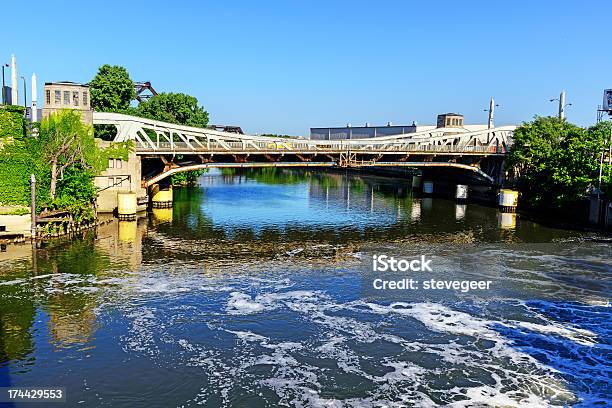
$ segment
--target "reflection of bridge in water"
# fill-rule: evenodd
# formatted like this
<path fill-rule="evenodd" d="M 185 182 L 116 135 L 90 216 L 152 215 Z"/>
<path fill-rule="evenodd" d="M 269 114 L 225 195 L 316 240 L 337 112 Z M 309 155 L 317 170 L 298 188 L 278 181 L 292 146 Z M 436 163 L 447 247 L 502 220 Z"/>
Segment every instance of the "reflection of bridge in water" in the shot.
<path fill-rule="evenodd" d="M 503 173 L 503 159 L 511 143 L 514 126 L 471 131 L 461 128 L 438 128 L 420 132 L 363 139 L 339 140 L 312 140 L 242 135 L 201 128 L 178 125 L 142 118 L 113 113 L 95 112 L 94 123 L 100 125 L 113 125 L 117 127 L 116 142 L 135 141 L 136 153 L 143 162 L 144 174 L 150 174 L 143 181 L 143 187 L 148 187 L 176 173 L 207 168 L 264 167 L 411 167 L 431 171 L 453 171 L 470 175 L 481 182 L 494 184 L 500 181 Z"/>

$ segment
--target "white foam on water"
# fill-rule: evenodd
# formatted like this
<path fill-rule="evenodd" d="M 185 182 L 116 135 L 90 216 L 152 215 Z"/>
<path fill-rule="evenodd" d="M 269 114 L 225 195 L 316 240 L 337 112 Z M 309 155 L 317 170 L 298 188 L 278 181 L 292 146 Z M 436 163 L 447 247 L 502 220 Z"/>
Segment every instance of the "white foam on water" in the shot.
<path fill-rule="evenodd" d="M 140 292 L 145 293 L 174 293 L 189 292 L 191 289 L 184 287 L 177 287 L 168 282 L 155 282 L 148 286 L 142 287 L 140 288 Z"/>
<path fill-rule="evenodd" d="M 5 286 L 16 285 L 21 284 L 26 282 L 26 280 L 22 279 L 14 279 L 16 280 L 4 281 L 0 281 L 0 286 L 2 286 L 7 285 Z"/>
<path fill-rule="evenodd" d="M 252 297 L 247 294 L 239 292 L 232 292 L 228 301 L 226 309 L 227 313 L 236 315 L 243 314 L 249 314 L 261 312 L 267 310 L 272 310 L 280 306 L 282 301 L 298 299 L 302 300 L 307 299 L 316 299 L 316 292 L 312 291 L 290 291 L 284 292 L 266 293 Z"/>
<path fill-rule="evenodd" d="M 554 334 L 576 342 L 576 343 L 588 346 L 594 346 L 597 342 L 597 335 L 589 330 L 577 328 L 570 326 L 563 326 L 549 320 L 547 325 L 539 324 L 531 322 L 513 322 L 507 325 L 513 325 L 516 327 L 520 327 L 532 331 L 545 334 Z"/>
<path fill-rule="evenodd" d="M 140 307 L 127 315 L 126 318 L 130 319 L 130 326 L 129 335 L 122 336 L 121 340 L 125 343 L 124 351 L 129 352 L 143 353 L 151 357 L 157 356 L 160 353 L 156 343 L 156 331 L 164 328 L 164 324 L 159 321 L 161 317 L 155 315 L 156 309 L 147 307 Z"/>
<path fill-rule="evenodd" d="M 260 312 L 266 309 L 266 305 L 260 302 L 255 301 L 248 295 L 243 293 L 237 292 L 232 292 L 228 301 L 227 307 L 226 309 L 229 314 L 249 314 L 253 313 Z"/>
<path fill-rule="evenodd" d="M 156 350 L 156 340 L 165 336 L 182 350 L 182 358 L 177 363 L 201 368 L 206 376 L 206 384 L 192 400 L 201 403 L 217 396 L 224 406 L 231 406 L 231 392 L 236 387 L 262 387 L 274 391 L 280 401 L 272 400 L 267 404 L 301 407 L 366 407 L 435 406 L 439 404 L 456 407 L 482 406 L 537 407 L 574 404 L 579 398 L 568 390 L 565 373 L 574 371 L 558 370 L 573 360 L 561 361 L 550 352 L 550 364 L 535 358 L 544 351 L 534 345 L 531 351 L 528 346 L 518 347 L 502 328 L 538 333 L 587 349 L 597 346 L 598 336 L 592 331 L 562 324 L 552 319 L 532 315 L 538 323 L 509 320 L 490 320 L 434 302 L 382 304 L 362 301 L 338 302 L 323 291 L 303 290 L 279 290 L 274 287 L 291 288 L 293 283 L 268 281 L 257 277 L 248 291 L 242 284 L 223 298 L 225 316 L 215 314 L 214 323 L 208 323 L 209 328 L 235 337 L 232 350 L 216 349 L 213 342 L 195 346 L 185 337 L 177 338 L 165 331 L 163 323 L 170 319 L 163 312 L 142 309 L 129 316 L 133 321 L 128 352 L 147 353 L 153 358 L 163 358 Z M 264 327 L 259 333 L 233 327 L 232 319 L 260 314 L 256 319 L 265 319 L 270 311 L 282 313 L 308 327 L 307 334 L 293 333 L 290 341 L 267 334 Z M 330 385 L 341 372 L 373 385 L 361 398 L 328 398 Z M 392 326 L 399 329 L 405 324 L 422 325 L 422 329 L 401 334 L 385 329 Z M 579 362 L 574 365 L 584 376 L 593 375 L 594 368 Z M 442 387 L 434 379 L 449 377 L 450 389 Z M 457 379 L 468 381 L 463 387 L 452 386 Z M 398 351 L 385 354 L 385 348 Z M 351 389 L 342 392 L 351 396 Z"/>

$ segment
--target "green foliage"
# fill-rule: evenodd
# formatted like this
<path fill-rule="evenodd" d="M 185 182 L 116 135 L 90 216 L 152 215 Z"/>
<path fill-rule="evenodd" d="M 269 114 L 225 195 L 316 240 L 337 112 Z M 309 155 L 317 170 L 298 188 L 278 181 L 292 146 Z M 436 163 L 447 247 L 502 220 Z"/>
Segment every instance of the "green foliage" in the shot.
<path fill-rule="evenodd" d="M 0 144 L 5 143 L 8 138 L 16 139 L 20 140 L 24 138 L 25 134 L 24 108 L 19 106 L 5 105 L 0 106 Z"/>
<path fill-rule="evenodd" d="M 612 121 L 603 121 L 587 129 L 590 138 L 598 141 L 598 145 L 601 146 L 598 159 L 602 165 L 601 172 L 602 178 L 601 189 L 607 198 L 612 198 Z M 599 169 L 598 171 L 598 179 L 599 177 Z M 603 153 L 603 158 L 600 154 Z"/>
<path fill-rule="evenodd" d="M 14 205 L 19 205 L 30 206 L 30 175 L 34 174 L 37 180 L 37 204 L 39 209 L 43 206 L 49 203 L 49 175 L 48 164 L 38 159 L 35 145 L 30 138 L 25 141 L 18 141 L 4 147 L 0 152 L 0 166 L 2 169 L 2 177 L 0 177 L 0 203 Z"/>
<path fill-rule="evenodd" d="M 198 105 L 198 101 L 195 97 L 181 93 L 161 93 L 147 100 L 140 103 L 135 112 L 137 116 L 178 124 L 197 127 L 206 127 L 209 119 L 208 114 L 202 107 Z"/>
<path fill-rule="evenodd" d="M 113 141 L 116 136 L 117 130 L 115 125 L 103 124 L 94 124 L 93 126 L 95 139 L 96 138 L 106 141 Z"/>
<path fill-rule="evenodd" d="M 192 186 L 196 185 L 199 177 L 207 172 L 207 169 L 200 170 L 193 170 L 191 171 L 178 173 L 171 176 L 171 184 L 174 186 Z"/>
<path fill-rule="evenodd" d="M 91 219 L 94 215 L 92 205 L 96 197 L 96 191 L 93 181 L 95 175 L 105 170 L 108 165 L 109 158 L 118 158 L 127 160 L 134 143 L 113 143 L 105 149 L 100 148 L 93 134 L 91 127 L 82 123 L 80 113 L 76 111 L 65 110 L 49 116 L 41 122 L 38 139 L 29 137 L 22 140 L 11 135 L 14 140 L 4 145 L 0 151 L 0 165 L 3 170 L 0 179 L 0 203 L 14 205 L 30 206 L 30 174 L 35 174 L 37 181 L 37 208 L 39 212 L 43 208 L 69 210 L 77 222 Z M 56 193 L 52 199 L 51 188 L 55 171 Z"/>
<path fill-rule="evenodd" d="M 517 185 L 530 205 L 537 208 L 562 207 L 585 196 L 589 189 L 597 185 L 600 155 L 606 145 L 601 129 L 587 130 L 553 117 L 537 117 L 531 122 L 525 123 L 514 131 L 514 143 L 507 162 L 507 167 L 514 172 Z"/>
<path fill-rule="evenodd" d="M 124 161 L 128 161 L 130 152 L 134 151 L 135 145 L 134 141 L 130 140 L 124 142 L 115 142 L 111 143 L 108 147 L 104 149 L 99 152 L 100 163 L 97 166 L 98 172 L 106 170 L 108 163 L 108 159 L 120 159 Z"/>
<path fill-rule="evenodd" d="M 0 167 L 2 171 L 2 177 L 0 177 L 0 204 L 30 206 L 30 175 L 34 174 L 39 181 L 37 185 L 37 193 L 40 197 L 39 201 L 43 203 L 48 202 L 48 183 L 46 183 L 48 171 L 44 163 L 36 158 L 40 151 L 31 138 L 24 138 L 25 132 L 25 122 L 23 116 L 23 108 L 14 106 L 3 106 L 0 110 L 0 155 Z"/>
<path fill-rule="evenodd" d="M 4 209 L 0 208 L 0 215 L 15 215 L 19 216 L 23 215 L 30 214 L 30 209 L 27 207 L 18 206 L 20 207 L 12 207 L 9 209 Z"/>
<path fill-rule="evenodd" d="M 95 201 L 97 192 L 93 182 L 94 176 L 93 172 L 83 168 L 78 164 L 67 169 L 64 174 L 58 185 L 58 195 L 53 203 L 56 208 L 69 211 L 77 222 L 92 220 L 95 216 L 92 205 Z"/>
<path fill-rule="evenodd" d="M 135 97 L 134 84 L 125 68 L 120 66 L 111 66 L 107 64 L 99 68 L 98 72 L 94 78 L 89 84 L 91 97 L 91 106 L 97 111 L 120 112 L 129 108 L 131 102 Z"/>

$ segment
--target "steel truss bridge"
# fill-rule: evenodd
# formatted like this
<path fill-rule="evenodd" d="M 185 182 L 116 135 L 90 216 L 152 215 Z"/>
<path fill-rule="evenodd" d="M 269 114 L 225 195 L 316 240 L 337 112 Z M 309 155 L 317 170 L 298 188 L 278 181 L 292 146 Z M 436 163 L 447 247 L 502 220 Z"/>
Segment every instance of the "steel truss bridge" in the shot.
<path fill-rule="evenodd" d="M 409 167 L 425 169 L 436 168 L 456 169 L 469 172 L 481 180 L 493 184 L 500 182 L 503 175 L 503 159 L 511 144 L 514 126 L 508 126 L 476 131 L 469 131 L 463 128 L 439 128 L 413 133 L 364 139 L 336 140 L 310 140 L 294 138 L 278 138 L 246 135 L 180 125 L 115 113 L 94 112 L 93 118 L 94 124 L 114 125 L 117 129 L 115 142 L 134 141 L 137 155 L 144 159 L 156 159 L 162 163 L 158 172 L 142 182 L 146 188 L 175 173 L 206 168 L 241 167 Z"/>

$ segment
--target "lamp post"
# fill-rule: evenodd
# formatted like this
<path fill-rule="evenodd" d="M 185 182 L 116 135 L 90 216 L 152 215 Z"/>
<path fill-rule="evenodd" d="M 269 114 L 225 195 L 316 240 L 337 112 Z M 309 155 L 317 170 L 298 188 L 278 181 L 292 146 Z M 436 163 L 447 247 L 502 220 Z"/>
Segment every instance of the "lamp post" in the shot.
<path fill-rule="evenodd" d="M 27 93 L 26 80 L 23 75 L 21 78 L 23 80 L 24 90 L 24 116 L 27 117 Z"/>
<path fill-rule="evenodd" d="M 565 103 L 565 91 L 561 91 L 560 96 L 559 98 L 554 98 L 549 100 L 550 102 L 557 101 L 559 102 L 559 105 L 558 116 L 560 120 L 564 120 L 565 118 L 565 108 L 568 106 L 572 106 L 572 103 Z"/>
<path fill-rule="evenodd" d="M 9 64 L 7 63 L 3 63 L 2 66 L 2 104 L 6 104 L 5 85 L 5 77 L 4 73 L 5 71 L 5 67 L 9 67 Z"/>

